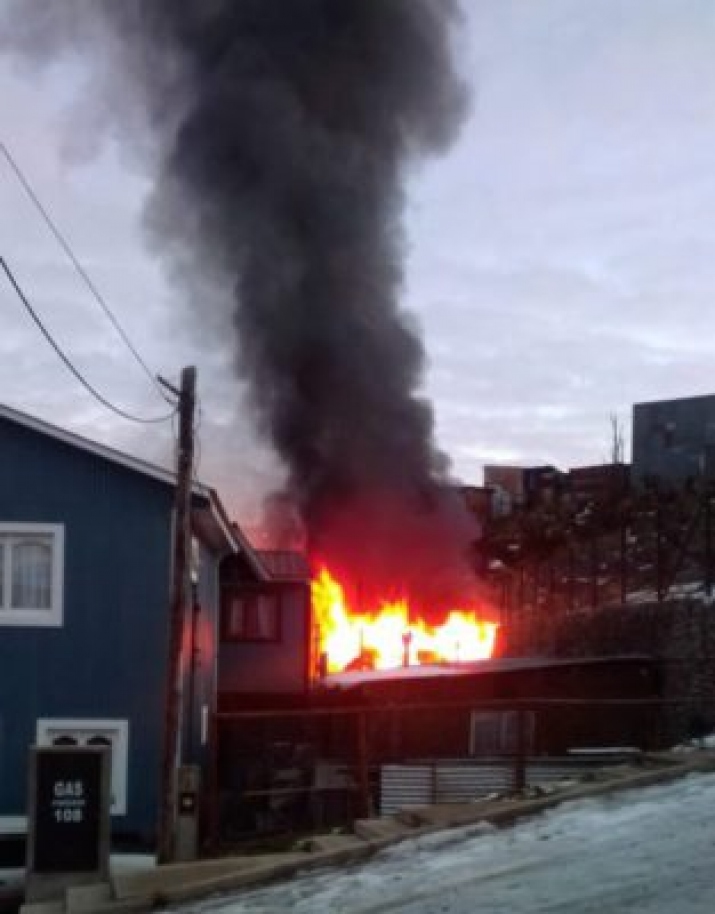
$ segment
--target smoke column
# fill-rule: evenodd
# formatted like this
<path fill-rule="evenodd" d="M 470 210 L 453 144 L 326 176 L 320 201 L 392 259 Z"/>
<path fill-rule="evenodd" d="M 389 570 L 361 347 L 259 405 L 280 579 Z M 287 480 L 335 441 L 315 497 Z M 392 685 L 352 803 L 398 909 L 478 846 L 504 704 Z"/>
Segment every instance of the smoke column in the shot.
<path fill-rule="evenodd" d="M 420 589 L 464 565 L 464 549 L 470 535 L 463 511 L 445 495 L 447 463 L 434 444 L 432 407 L 418 395 L 425 358 L 412 318 L 399 305 L 405 239 L 401 227 L 406 172 L 414 158 L 447 148 L 466 110 L 466 93 L 451 64 L 450 37 L 458 11 L 448 0 L 35 0 L 15 3 L 6 21 L 13 48 L 31 52 L 35 60 L 73 46 L 94 59 L 103 76 L 91 90 L 103 94 L 106 120 L 122 131 L 121 142 L 141 146 L 149 134 L 158 178 L 145 218 L 169 265 L 204 284 L 233 289 L 237 371 L 246 382 L 259 431 L 270 440 L 287 468 L 287 489 L 296 497 L 314 551 L 355 579 Z M 194 292 L 193 309 L 201 320 L 209 303 Z"/>

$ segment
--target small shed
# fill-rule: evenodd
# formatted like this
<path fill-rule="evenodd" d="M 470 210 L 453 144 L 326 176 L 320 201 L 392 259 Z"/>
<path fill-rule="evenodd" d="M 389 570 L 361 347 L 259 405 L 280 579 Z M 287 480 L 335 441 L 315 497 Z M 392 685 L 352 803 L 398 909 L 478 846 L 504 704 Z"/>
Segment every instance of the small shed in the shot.
<path fill-rule="evenodd" d="M 220 709 L 220 833 L 227 841 L 278 831 L 344 825 L 371 806 L 384 809 L 381 781 L 398 771 L 410 778 L 414 772 L 428 780 L 444 770 L 458 778 L 481 778 L 480 772 L 493 769 L 505 783 L 509 781 L 516 756 L 547 765 L 580 748 L 607 747 L 649 748 L 658 743 L 648 699 L 659 698 L 658 664 L 648 656 L 614 656 L 562 660 L 540 657 L 499 659 L 460 664 L 331 675 L 304 694 L 252 696 L 251 703 L 221 700 Z"/>
<path fill-rule="evenodd" d="M 413 758 L 452 758 L 505 755 L 515 752 L 514 720 L 516 708 L 534 702 L 534 708 L 528 711 L 527 750 L 532 755 L 559 755 L 583 746 L 648 746 L 653 742 L 652 719 L 635 700 L 659 698 L 660 678 L 656 661 L 645 654 L 564 659 L 543 657 L 501 658 L 470 663 L 386 671 L 370 674 L 337 674 L 328 678 L 320 690 L 321 700 L 331 705 L 366 707 L 370 730 L 370 752 L 372 761 Z"/>

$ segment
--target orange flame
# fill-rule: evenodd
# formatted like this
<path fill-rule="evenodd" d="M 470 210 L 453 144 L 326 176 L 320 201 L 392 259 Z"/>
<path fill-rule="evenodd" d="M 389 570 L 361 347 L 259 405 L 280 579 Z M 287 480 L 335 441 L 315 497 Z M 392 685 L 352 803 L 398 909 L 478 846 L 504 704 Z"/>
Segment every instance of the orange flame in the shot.
<path fill-rule="evenodd" d="M 433 626 L 418 618 L 412 619 L 408 600 L 383 601 L 373 610 L 354 612 L 350 607 L 341 585 L 324 566 L 310 584 L 318 654 L 327 657 L 327 673 L 333 673 L 353 669 L 393 669 L 406 665 L 471 661 L 489 658 L 495 649 L 497 624 L 480 620 L 474 611 L 452 609 L 441 625 Z"/>

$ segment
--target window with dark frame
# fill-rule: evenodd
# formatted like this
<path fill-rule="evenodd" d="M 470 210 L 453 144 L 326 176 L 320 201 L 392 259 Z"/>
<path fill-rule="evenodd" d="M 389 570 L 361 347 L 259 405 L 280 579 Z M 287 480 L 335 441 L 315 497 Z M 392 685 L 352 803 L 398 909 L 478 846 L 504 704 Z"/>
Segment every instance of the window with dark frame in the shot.
<path fill-rule="evenodd" d="M 274 642 L 280 640 L 280 606 L 279 595 L 274 592 L 250 592 L 238 593 L 234 591 L 224 594 L 223 619 L 223 637 L 229 640 L 257 642 Z"/>
<path fill-rule="evenodd" d="M 515 711 L 483 711 L 473 710 L 470 717 L 469 750 L 470 756 L 494 756 L 516 753 L 519 743 L 519 713 Z M 534 748 L 536 719 L 534 712 L 530 711 L 523 716 L 524 734 L 524 747 L 527 753 L 532 753 Z"/>

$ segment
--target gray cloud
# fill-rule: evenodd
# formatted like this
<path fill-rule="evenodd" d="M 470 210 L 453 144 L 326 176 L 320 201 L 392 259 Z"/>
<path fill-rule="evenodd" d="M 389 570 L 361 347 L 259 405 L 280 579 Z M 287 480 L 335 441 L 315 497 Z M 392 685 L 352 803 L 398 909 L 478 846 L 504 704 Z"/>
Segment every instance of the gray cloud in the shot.
<path fill-rule="evenodd" d="M 715 23 L 710 2 L 645 0 L 588 4 L 543 0 L 539 4 L 486 0 L 469 7 L 463 68 L 477 88 L 473 117 L 450 157 L 414 174 L 408 220 L 411 252 L 405 300 L 424 329 L 429 368 L 424 388 L 435 401 L 439 438 L 461 474 L 474 481 L 484 460 L 552 461 L 564 465 L 594 461 L 606 456 L 609 411 L 625 413 L 634 400 L 712 391 L 709 342 L 715 335 L 715 310 L 710 303 L 715 267 L 710 251 L 715 197 L 712 151 L 715 145 Z M 164 281 L 145 246 L 138 220 L 147 181 L 112 141 L 93 159 L 79 136 L 71 147 L 60 124 L 81 75 L 65 66 L 43 79 L 16 70 L 0 62 L 0 120 L 3 137 L 15 150 L 152 364 L 172 375 L 185 360 L 198 362 L 204 403 L 203 467 L 236 506 L 248 511 L 256 486 L 275 481 L 278 470 L 256 444 L 239 395 L 228 380 L 228 367 L 210 346 L 210 333 L 193 338 L 172 321 L 175 290 Z M 163 407 L 106 327 L 8 180 L 0 179 L 0 243 L 88 372 L 124 405 L 151 411 Z M 3 320 L 1 398 L 117 443 L 169 458 L 169 436 L 151 442 L 101 414 L 54 362 L 7 292 L 0 291 Z M 225 445 L 237 441 L 235 463 L 226 466 Z"/>

